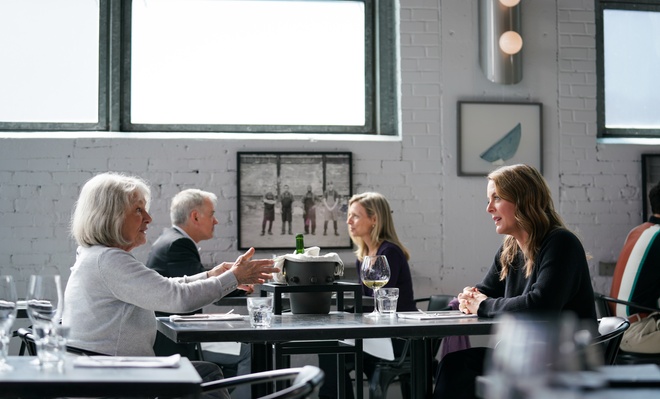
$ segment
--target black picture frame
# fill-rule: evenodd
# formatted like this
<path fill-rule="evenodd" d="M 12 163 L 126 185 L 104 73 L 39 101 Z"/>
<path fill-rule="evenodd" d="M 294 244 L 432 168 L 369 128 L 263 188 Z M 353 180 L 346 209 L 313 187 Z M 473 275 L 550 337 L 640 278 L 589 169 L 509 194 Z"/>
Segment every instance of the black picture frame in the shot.
<path fill-rule="evenodd" d="M 458 145 L 457 153 L 458 169 L 458 176 L 485 176 L 493 170 L 501 166 L 523 163 L 533 166 L 543 173 L 542 147 L 542 103 L 458 101 L 457 105 Z"/>
<path fill-rule="evenodd" d="M 323 250 L 352 248 L 352 242 L 348 233 L 346 221 L 347 204 L 352 194 L 352 152 L 237 152 L 237 175 L 238 249 L 246 249 L 253 247 L 258 250 L 288 250 L 284 253 L 295 250 L 295 236 L 300 233 L 304 234 L 305 247 L 318 246 Z M 293 198 L 291 205 L 291 223 L 283 223 L 282 207 L 292 198 L 284 194 L 286 185 Z M 309 185 L 314 206 L 307 200 L 308 212 L 305 205 Z M 328 211 L 325 203 L 326 193 L 328 206 L 334 204 L 332 211 Z M 270 201 L 274 201 L 272 209 L 265 203 Z M 336 194 L 331 194 L 331 184 Z M 306 225 L 305 215 L 309 216 Z"/>
<path fill-rule="evenodd" d="M 642 154 L 642 158 L 641 162 L 642 166 L 642 196 L 643 194 L 642 203 L 643 203 L 642 222 L 647 222 L 652 213 L 649 197 L 649 191 L 660 182 L 660 154 Z"/>

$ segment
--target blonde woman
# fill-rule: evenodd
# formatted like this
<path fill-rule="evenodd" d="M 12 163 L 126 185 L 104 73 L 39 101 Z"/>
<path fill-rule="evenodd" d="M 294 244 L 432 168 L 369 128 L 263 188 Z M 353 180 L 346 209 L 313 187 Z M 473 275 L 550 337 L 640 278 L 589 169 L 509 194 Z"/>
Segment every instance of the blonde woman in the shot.
<path fill-rule="evenodd" d="M 347 220 L 349 234 L 356 247 L 356 268 L 360 277 L 360 265 L 365 256 L 385 255 L 387 259 L 391 270 L 391 277 L 385 287 L 399 287 L 399 297 L 397 305 L 397 311 L 416 311 L 411 274 L 408 262 L 410 256 L 408 251 L 399 239 L 396 233 L 392 216 L 392 211 L 386 198 L 381 194 L 374 192 L 368 192 L 355 195 L 349 200 Z M 319 398 L 337 398 L 337 357 L 333 355 L 319 355 L 319 363 L 325 374 L 325 382 L 319 392 Z M 370 379 L 373 373 L 374 363 L 378 359 L 365 352 L 363 365 L 365 373 Z M 394 355 L 399 356 L 403 352 L 404 340 L 394 339 L 392 343 Z M 345 397 L 349 399 L 354 397 L 352 388 L 350 384 L 346 384 L 344 388 Z M 373 296 L 373 291 L 363 285 L 363 294 L 367 296 Z M 344 381 L 351 381 L 348 377 Z M 364 309 L 365 312 L 372 309 Z"/>

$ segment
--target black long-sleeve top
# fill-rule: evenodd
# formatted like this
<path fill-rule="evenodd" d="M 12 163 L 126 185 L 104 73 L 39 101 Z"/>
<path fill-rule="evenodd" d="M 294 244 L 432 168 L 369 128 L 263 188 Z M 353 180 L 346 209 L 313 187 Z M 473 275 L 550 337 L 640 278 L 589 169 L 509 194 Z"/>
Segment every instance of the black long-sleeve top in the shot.
<path fill-rule="evenodd" d="M 529 277 L 525 277 L 525 260 L 521 250 L 503 282 L 499 280 L 501 265 L 499 259 L 502 247 L 498 251 L 491 267 L 481 283 L 475 287 L 489 298 L 480 303 L 478 315 L 482 317 L 494 317 L 505 312 L 530 312 L 559 313 L 563 311 L 573 311 L 578 318 L 596 320 L 594 297 L 586 255 L 582 244 L 572 232 L 562 228 L 550 231 L 543 240 L 538 253 L 532 273 Z"/>

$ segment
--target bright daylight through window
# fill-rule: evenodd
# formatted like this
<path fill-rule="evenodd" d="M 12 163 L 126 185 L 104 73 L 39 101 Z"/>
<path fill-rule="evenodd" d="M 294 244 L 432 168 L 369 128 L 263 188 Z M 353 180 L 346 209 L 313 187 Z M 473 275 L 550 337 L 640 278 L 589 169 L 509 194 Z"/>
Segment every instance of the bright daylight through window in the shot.
<path fill-rule="evenodd" d="M 364 6 L 363 2 L 238 1 L 143 0 L 132 2 L 131 122 L 164 124 L 293 125 L 363 125 L 365 121 L 365 81 Z"/>

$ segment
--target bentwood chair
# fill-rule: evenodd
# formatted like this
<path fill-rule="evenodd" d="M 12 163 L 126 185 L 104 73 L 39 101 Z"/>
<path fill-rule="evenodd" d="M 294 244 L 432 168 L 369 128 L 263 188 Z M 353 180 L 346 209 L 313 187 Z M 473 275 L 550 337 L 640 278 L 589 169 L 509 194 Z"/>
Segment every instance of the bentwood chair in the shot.
<path fill-rule="evenodd" d="M 35 339 L 33 332 L 30 328 L 19 328 L 18 330 L 14 331 L 13 336 L 18 336 L 21 340 L 21 348 L 19 351 L 19 355 L 24 355 L 26 351 L 29 356 L 36 356 L 37 354 Z M 97 356 L 102 356 L 104 355 L 93 351 L 86 350 L 67 345 L 67 352 L 78 355 Z"/>
<path fill-rule="evenodd" d="M 323 371 L 319 368 L 315 366 L 308 365 L 296 368 L 279 369 L 238 376 L 210 382 L 202 383 L 202 392 L 206 393 L 223 388 L 230 388 L 246 384 L 252 385 L 259 384 L 267 384 L 274 385 L 275 382 L 284 381 L 290 381 L 286 386 L 272 393 L 256 399 L 286 399 L 309 398 L 317 392 L 324 379 Z"/>
<path fill-rule="evenodd" d="M 614 316 L 604 317 L 599 319 L 599 325 L 598 330 L 600 335 L 591 340 L 591 346 L 599 346 L 603 355 L 603 365 L 611 365 L 615 364 L 620 345 L 624 332 L 628 329 L 630 325 L 629 321 L 623 318 Z"/>
<path fill-rule="evenodd" d="M 649 312 L 660 312 L 660 308 L 655 308 L 643 306 L 627 301 L 603 295 L 599 293 L 595 293 L 595 297 L 596 309 L 599 317 L 606 316 L 612 316 L 613 305 L 617 304 L 621 304 Z M 660 353 L 644 353 L 630 352 L 619 350 L 616 356 L 615 364 L 655 364 L 660 365 Z"/>

